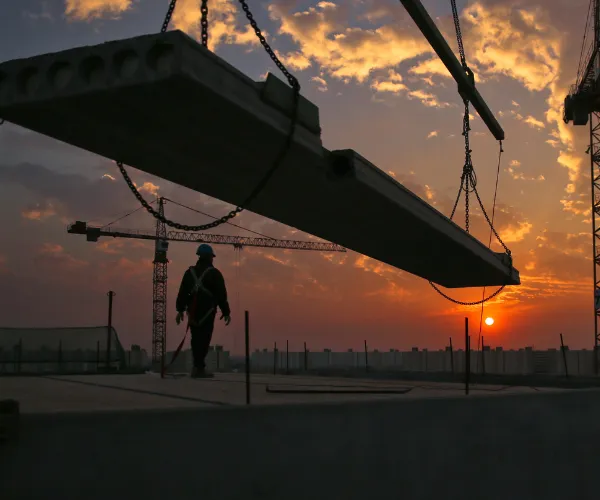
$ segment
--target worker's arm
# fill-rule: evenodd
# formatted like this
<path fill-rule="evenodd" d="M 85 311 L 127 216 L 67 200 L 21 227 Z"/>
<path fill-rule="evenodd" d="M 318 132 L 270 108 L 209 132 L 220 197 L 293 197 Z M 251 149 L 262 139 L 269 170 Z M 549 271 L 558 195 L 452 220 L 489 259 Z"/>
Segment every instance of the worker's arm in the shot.
<path fill-rule="evenodd" d="M 230 316 L 231 313 L 229 304 L 228 303 L 227 292 L 224 278 L 222 274 L 219 270 L 215 269 L 212 274 L 213 285 L 212 290 L 216 301 L 219 308 L 224 316 Z"/>
<path fill-rule="evenodd" d="M 189 295 L 191 290 L 190 273 L 189 268 L 184 274 L 181 282 L 178 294 L 176 301 L 176 308 L 178 313 L 184 313 L 187 308 L 189 300 Z"/>

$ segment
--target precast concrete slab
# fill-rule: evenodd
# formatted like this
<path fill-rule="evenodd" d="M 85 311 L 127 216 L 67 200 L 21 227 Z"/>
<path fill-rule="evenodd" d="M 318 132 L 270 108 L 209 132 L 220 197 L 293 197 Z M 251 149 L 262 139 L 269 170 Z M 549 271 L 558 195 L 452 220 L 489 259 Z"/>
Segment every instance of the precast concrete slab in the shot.
<path fill-rule="evenodd" d="M 289 129 L 293 103 L 292 89 L 272 74 L 263 82 L 255 82 L 182 33 L 174 31 L 0 63 L 0 117 L 16 124 L 136 168 L 235 205 L 242 204 L 282 151 Z M 301 96 L 294 140 L 285 160 L 258 197 L 247 208 L 252 211 L 448 287 L 519 284 L 519 275 L 495 254 L 376 167 L 352 152 L 329 152 L 322 146 L 318 107 Z"/>
<path fill-rule="evenodd" d="M 129 499 L 162 500 L 166 498 L 217 500 L 251 499 L 276 500 L 393 498 L 467 500 L 563 500 L 567 498 L 594 500 L 598 498 L 596 472 L 600 466 L 597 443 L 600 438 L 600 393 L 597 389 L 488 397 L 405 398 L 325 404 L 233 406 L 192 409 L 46 414 L 22 414 L 19 438 L 3 446 L 0 453 L 0 491 L 6 500 L 24 500 L 44 498 L 82 499 Z"/>

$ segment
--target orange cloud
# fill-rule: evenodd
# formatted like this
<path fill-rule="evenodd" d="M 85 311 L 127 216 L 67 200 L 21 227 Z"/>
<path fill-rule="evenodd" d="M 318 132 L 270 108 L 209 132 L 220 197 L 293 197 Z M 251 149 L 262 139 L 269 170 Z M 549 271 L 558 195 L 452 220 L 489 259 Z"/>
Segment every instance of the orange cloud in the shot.
<path fill-rule="evenodd" d="M 132 7 L 133 0 L 66 0 L 65 5 L 65 13 L 68 18 L 78 21 L 88 21 L 103 17 L 114 17 L 128 10 Z"/>
<path fill-rule="evenodd" d="M 581 171 L 582 157 L 576 155 L 568 152 L 561 151 L 557 160 L 560 165 L 567 169 L 568 173 L 569 184 L 566 186 L 565 191 L 568 193 L 575 193 L 575 183 L 578 179 Z"/>
<path fill-rule="evenodd" d="M 109 284 L 118 281 L 125 281 L 135 279 L 141 279 L 150 285 L 152 276 L 153 264 L 152 259 L 141 259 L 137 261 L 124 257 L 121 257 L 117 259 L 103 262 L 99 264 L 100 269 L 99 278 L 105 283 Z"/>
<path fill-rule="evenodd" d="M 158 192 L 160 188 L 159 186 L 151 182 L 144 182 L 141 187 L 138 188 L 139 191 L 144 191 L 152 195 L 157 196 L 158 196 Z"/>
<path fill-rule="evenodd" d="M 435 58 L 427 59 L 421 62 L 409 69 L 409 73 L 421 76 L 430 76 L 437 75 L 446 78 L 452 78 L 452 77 L 440 59 L 436 56 Z"/>
<path fill-rule="evenodd" d="M 319 77 L 312 77 L 311 80 L 312 81 L 318 84 L 318 90 L 322 92 L 326 92 L 328 89 L 327 83 L 323 78 Z"/>
<path fill-rule="evenodd" d="M 560 202 L 563 207 L 563 211 L 578 215 L 589 216 L 591 213 L 591 204 L 587 196 L 585 196 L 585 199 L 573 200 L 561 199 Z"/>
<path fill-rule="evenodd" d="M 409 91 L 407 95 L 408 95 L 409 99 L 417 99 L 421 101 L 425 105 L 429 107 L 442 108 L 450 107 L 450 103 L 439 101 L 437 97 L 433 94 L 426 92 L 422 90 L 415 90 L 413 91 Z"/>
<path fill-rule="evenodd" d="M 154 250 L 154 242 L 146 240 L 117 238 L 104 238 L 95 244 L 95 249 L 103 253 L 114 255 L 129 251 L 136 249 L 142 249 L 148 252 L 150 256 Z"/>
<path fill-rule="evenodd" d="M 505 170 L 510 175 L 513 180 L 538 181 L 540 182 L 545 180 L 545 177 L 541 174 L 537 176 L 528 176 L 520 170 L 521 164 L 518 160 L 512 160 L 509 165 Z"/>
<path fill-rule="evenodd" d="M 386 77 L 381 78 L 377 78 L 370 84 L 371 88 L 377 92 L 385 92 L 397 94 L 404 91 L 409 89 L 402 83 L 403 77 L 397 73 L 393 70 L 389 70 Z"/>
<path fill-rule="evenodd" d="M 51 203 L 47 203 L 44 207 L 37 203 L 34 207 L 27 208 L 21 211 L 22 218 L 23 217 L 30 220 L 42 221 L 54 215 L 57 213 L 55 209 Z"/>
<path fill-rule="evenodd" d="M 508 76 L 519 81 L 529 90 L 538 91 L 546 89 L 556 77 L 559 71 L 559 58 L 561 50 L 561 35 L 556 29 L 548 27 L 538 28 L 548 24 L 548 16 L 544 11 L 519 9 L 515 4 L 503 4 L 485 5 L 481 2 L 475 2 L 465 8 L 462 15 L 466 25 L 464 31 L 470 56 L 475 63 L 488 75 L 495 74 Z M 524 30 L 514 21 L 513 11 L 531 20 Z"/>
<path fill-rule="evenodd" d="M 382 288 L 371 291 L 366 292 L 365 295 L 367 297 L 376 297 L 385 299 L 392 302 L 405 302 L 412 294 L 406 287 L 401 287 L 396 283 L 392 281 L 388 281 L 387 285 Z"/>
<path fill-rule="evenodd" d="M 534 128 L 536 128 L 540 129 L 545 128 L 545 124 L 539 120 L 531 116 L 527 116 L 524 121 L 527 124 Z"/>
<path fill-rule="evenodd" d="M 541 129 L 545 128 L 545 123 L 541 121 L 530 115 L 525 117 L 521 114 L 511 109 L 510 114 L 516 118 L 516 119 L 525 123 L 531 127 L 537 129 Z"/>
<path fill-rule="evenodd" d="M 100 251 L 107 254 L 117 254 L 121 253 L 124 245 L 124 240 L 120 239 L 105 239 L 96 243 L 95 248 Z"/>
<path fill-rule="evenodd" d="M 505 228 L 501 231 L 499 235 L 506 244 L 518 242 L 523 240 L 526 235 L 530 233 L 533 226 L 530 222 L 520 222 L 515 226 L 510 226 Z"/>
<path fill-rule="evenodd" d="M 78 259 L 67 253 L 61 245 L 52 243 L 44 243 L 38 251 L 38 258 L 40 258 L 54 269 L 59 268 L 65 268 L 69 270 L 75 270 L 89 265 L 88 262 Z"/>
<path fill-rule="evenodd" d="M 379 69 L 391 69 L 401 62 L 432 51 L 425 39 L 414 29 L 409 30 L 397 25 L 384 25 L 374 29 L 363 29 L 348 26 L 349 5 L 337 5 L 331 2 L 321 2 L 301 12 L 293 12 L 286 8 L 287 4 L 270 4 L 268 8 L 271 18 L 280 22 L 279 32 L 290 36 L 299 47 L 298 52 L 305 62 L 311 61 L 335 78 L 346 81 L 354 79 L 360 83 L 368 79 L 372 71 Z"/>
<path fill-rule="evenodd" d="M 44 243 L 41 248 L 40 247 L 39 253 L 44 254 L 48 254 L 55 255 L 64 253 L 64 249 L 61 245 L 49 243 Z"/>
<path fill-rule="evenodd" d="M 208 16 L 209 29 L 208 46 L 212 51 L 220 44 L 257 45 L 260 43 L 253 30 L 243 14 L 237 1 L 231 0 L 211 0 L 208 5 L 209 9 Z M 201 2 L 197 0 L 179 0 L 172 18 L 172 27 L 181 30 L 198 39 L 201 39 Z M 269 34 L 266 30 L 262 33 L 268 38 Z"/>

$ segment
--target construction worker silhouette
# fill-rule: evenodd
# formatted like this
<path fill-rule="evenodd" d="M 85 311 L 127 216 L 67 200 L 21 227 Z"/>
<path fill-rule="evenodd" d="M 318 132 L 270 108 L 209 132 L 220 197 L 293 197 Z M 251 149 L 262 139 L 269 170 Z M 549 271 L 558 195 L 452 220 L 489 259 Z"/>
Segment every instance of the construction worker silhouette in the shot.
<path fill-rule="evenodd" d="M 188 323 L 187 327 L 191 330 L 191 344 L 194 366 L 191 377 L 196 378 L 213 376 L 206 371 L 205 359 L 211 342 L 214 327 L 214 323 L 218 307 L 222 314 L 220 319 L 224 319 L 227 326 L 231 320 L 226 288 L 224 278 L 221 272 L 213 266 L 213 259 L 215 255 L 211 246 L 206 244 L 201 244 L 196 251 L 198 259 L 195 265 L 187 269 L 183 276 L 176 302 L 177 315 L 176 320 L 178 325 L 183 319 L 184 313 L 187 312 Z"/>

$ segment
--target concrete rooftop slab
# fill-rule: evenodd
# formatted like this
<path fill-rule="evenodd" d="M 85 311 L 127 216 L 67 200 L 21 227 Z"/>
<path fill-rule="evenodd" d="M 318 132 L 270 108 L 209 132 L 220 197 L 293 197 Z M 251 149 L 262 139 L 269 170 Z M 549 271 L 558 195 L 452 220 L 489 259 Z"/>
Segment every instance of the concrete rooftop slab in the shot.
<path fill-rule="evenodd" d="M 164 34 L 146 36 L 0 63 L 0 117 L 24 127 L 236 205 L 242 204 L 277 156 L 288 133 L 293 100 L 291 88 L 270 74 L 265 82 L 256 83 L 181 32 L 175 31 Z M 295 140 L 284 162 L 258 198 L 247 209 L 447 287 L 519 285 L 518 272 L 442 214 L 352 151 L 328 152 L 321 143 L 318 107 L 301 97 Z"/>
<path fill-rule="evenodd" d="M 0 490 L 7 499 L 123 499 L 234 500 L 245 499 L 278 500 L 392 498 L 466 500 L 561 500 L 573 498 L 594 500 L 598 498 L 597 472 L 600 462 L 597 445 L 600 434 L 600 390 L 536 391 L 528 388 L 487 391 L 492 397 L 478 396 L 484 388 L 474 388 L 470 396 L 464 396 L 457 384 L 421 384 L 405 396 L 358 396 L 340 403 L 347 395 L 323 396 L 328 405 L 311 397 L 305 404 L 243 404 L 244 385 L 243 374 L 219 375 L 216 381 L 180 379 L 162 380 L 154 375 L 59 377 L 51 380 L 2 377 L 2 397 L 14 394 L 24 402 L 35 385 L 36 397 L 55 412 L 32 412 L 25 403 L 18 436 L 0 448 Z M 100 388 L 135 398 L 135 390 L 220 397 L 235 404 L 182 408 L 163 408 L 129 411 L 55 411 L 69 396 L 82 397 L 83 391 L 100 395 Z M 306 385 L 406 386 L 411 384 L 358 380 L 319 379 L 315 377 L 254 376 L 253 397 L 260 401 L 261 384 Z M 297 403 L 307 395 L 298 395 Z"/>
<path fill-rule="evenodd" d="M 214 379 L 192 379 L 185 375 L 161 379 L 158 374 L 150 373 L 138 375 L 96 375 L 29 377 L 3 377 L 2 382 L 2 399 L 19 399 L 22 413 L 51 413 L 116 410 L 195 408 L 245 405 L 245 378 L 243 374 L 217 374 Z M 383 381 L 321 377 L 274 375 L 251 375 L 251 404 L 256 405 L 297 405 L 319 403 L 336 403 L 385 400 L 412 400 L 419 399 L 465 397 L 463 384 L 446 383 Z M 536 394 L 540 392 L 560 392 L 560 389 L 538 389 L 534 388 L 479 385 L 471 385 L 469 397 L 496 396 L 515 394 Z M 334 393 L 305 393 L 311 391 L 337 391 Z M 368 394 L 369 390 L 379 391 L 379 394 Z M 391 392 L 408 391 L 403 394 Z M 267 392 L 267 388 L 278 392 Z M 353 391 L 346 394 L 342 391 Z"/>

